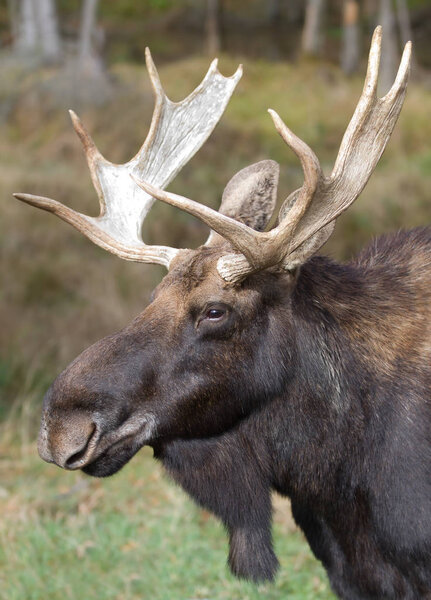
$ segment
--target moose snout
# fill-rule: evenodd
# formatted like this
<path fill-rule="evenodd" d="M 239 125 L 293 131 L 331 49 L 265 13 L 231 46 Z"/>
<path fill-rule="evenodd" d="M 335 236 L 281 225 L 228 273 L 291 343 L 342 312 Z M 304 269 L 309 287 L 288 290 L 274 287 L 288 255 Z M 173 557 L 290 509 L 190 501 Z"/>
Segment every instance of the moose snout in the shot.
<path fill-rule="evenodd" d="M 63 468 L 73 470 L 81 468 L 90 462 L 96 448 L 99 436 L 99 430 L 97 425 L 88 415 L 82 414 L 69 415 L 64 421 L 49 420 L 43 415 L 38 441 L 38 451 L 42 459 L 48 462 L 54 463 Z"/>

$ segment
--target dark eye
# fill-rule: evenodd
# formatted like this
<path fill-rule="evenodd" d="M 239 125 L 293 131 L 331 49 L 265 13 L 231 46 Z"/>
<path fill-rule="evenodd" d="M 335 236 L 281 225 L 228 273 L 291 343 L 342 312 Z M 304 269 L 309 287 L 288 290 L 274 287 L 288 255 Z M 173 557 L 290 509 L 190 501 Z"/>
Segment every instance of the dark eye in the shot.
<path fill-rule="evenodd" d="M 213 320 L 219 320 L 224 316 L 226 311 L 224 309 L 218 308 L 211 308 L 206 312 L 205 317 L 206 319 Z"/>

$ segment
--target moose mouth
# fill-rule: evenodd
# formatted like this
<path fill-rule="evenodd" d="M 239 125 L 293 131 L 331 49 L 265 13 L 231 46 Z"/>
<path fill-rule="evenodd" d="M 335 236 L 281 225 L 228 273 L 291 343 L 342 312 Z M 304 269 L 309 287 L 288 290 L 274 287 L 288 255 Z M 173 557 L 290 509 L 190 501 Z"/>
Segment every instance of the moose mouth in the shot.
<path fill-rule="evenodd" d="M 117 431 L 112 434 L 107 434 L 106 437 L 101 436 L 96 442 L 96 447 L 92 448 L 92 439 L 89 440 L 88 449 L 80 465 L 76 465 L 85 473 L 95 477 L 106 477 L 112 475 L 120 470 L 142 447 L 153 439 L 155 433 L 156 425 L 154 417 L 147 415 L 145 419 L 140 420 L 139 425 L 135 420 L 126 422 Z"/>
<path fill-rule="evenodd" d="M 82 471 L 88 475 L 95 477 L 106 477 L 114 474 L 120 470 L 139 450 L 145 444 L 137 442 L 134 436 L 128 436 L 115 442 L 95 458 L 86 463 L 84 466 L 80 467 Z"/>

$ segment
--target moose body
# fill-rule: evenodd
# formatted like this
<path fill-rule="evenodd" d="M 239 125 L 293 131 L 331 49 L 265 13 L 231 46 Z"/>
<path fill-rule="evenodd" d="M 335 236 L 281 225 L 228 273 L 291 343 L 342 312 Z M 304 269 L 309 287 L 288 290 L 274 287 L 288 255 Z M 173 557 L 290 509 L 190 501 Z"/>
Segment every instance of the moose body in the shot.
<path fill-rule="evenodd" d="M 424 228 L 379 239 L 350 264 L 340 265 L 320 256 L 309 260 L 295 277 L 268 272 L 251 275 L 236 293 L 219 283 L 213 268 L 221 249 L 204 248 L 186 253 L 165 278 L 145 311 L 126 329 L 91 346 L 55 381 L 45 401 L 51 439 L 62 437 L 61 423 L 73 432 L 79 416 L 105 430 L 119 431 L 123 423 L 138 422 L 138 434 L 112 442 L 81 468 L 90 475 L 109 476 L 130 459 L 146 439 L 169 473 L 197 502 L 220 517 L 230 533 L 230 567 L 235 574 L 255 580 L 272 579 L 278 564 L 271 545 L 271 489 L 291 497 L 294 518 L 303 530 L 315 555 L 324 563 L 335 591 L 343 598 L 420 598 L 431 592 L 431 229 Z M 85 448 L 86 428 L 80 428 L 84 439 L 51 446 L 49 459 L 72 469 L 82 455 L 69 457 L 71 447 Z M 210 318 L 209 310 L 224 311 L 223 317 Z M 98 412 L 110 420 L 100 423 Z"/>
<path fill-rule="evenodd" d="M 274 229 L 264 232 L 274 210 L 279 166 L 269 159 L 246 168 L 233 177 L 224 191 L 220 212 L 158 189 L 203 142 L 223 110 L 239 75 L 226 79 L 212 69 L 191 97 L 174 106 L 164 95 L 149 55 L 146 60 L 158 99 L 150 135 L 136 157 L 120 167 L 103 159 L 75 114 L 72 119 L 85 148 L 102 207 L 100 218 L 86 217 L 50 199 L 20 194 L 16 197 L 58 215 L 103 247 L 124 258 L 167 265 L 169 272 L 157 288 L 148 307 L 126 328 L 86 349 L 55 381 L 45 396 L 38 452 L 46 461 L 101 477 L 116 473 L 144 445 L 150 445 L 171 476 L 200 504 L 222 519 L 230 535 L 229 565 L 234 574 L 257 581 L 273 579 L 278 565 L 271 541 L 271 490 L 291 497 L 293 516 L 327 571 L 334 591 L 343 599 L 408 600 L 431 597 L 431 229 L 425 228 L 381 238 L 349 264 L 341 265 L 315 254 L 332 232 L 336 219 L 359 195 L 383 151 L 400 110 L 407 83 L 409 56 L 408 46 L 393 88 L 382 100 L 376 97 L 381 31 L 375 31 L 364 92 L 345 135 L 331 178 L 324 177 L 313 151 L 289 131 L 276 113 L 272 114 L 278 132 L 300 158 L 305 176 L 304 186 L 286 198 Z M 136 232 L 155 197 L 200 217 L 213 230 L 205 245 L 193 251 L 145 245 Z M 169 172 L 161 174 L 159 156 L 167 142 L 166 123 L 174 130 Z M 208 94 L 219 97 L 208 109 L 210 117 L 199 123 Z M 125 210 L 118 199 L 122 192 L 130 203 Z M 198 127 L 187 111 L 198 115 Z"/>

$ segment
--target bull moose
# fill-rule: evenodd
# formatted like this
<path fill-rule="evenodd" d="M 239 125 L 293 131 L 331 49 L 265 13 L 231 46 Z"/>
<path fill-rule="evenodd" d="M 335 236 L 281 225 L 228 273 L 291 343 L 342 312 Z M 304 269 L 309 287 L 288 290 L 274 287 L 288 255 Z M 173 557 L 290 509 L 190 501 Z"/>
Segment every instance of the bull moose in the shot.
<path fill-rule="evenodd" d="M 126 260 L 161 264 L 169 269 L 144 311 L 122 330 L 97 342 L 75 359 L 54 381 L 44 400 L 38 450 L 43 459 L 70 470 L 81 469 L 91 476 L 106 477 L 120 470 L 143 445 L 149 445 L 168 472 L 197 503 L 220 517 L 229 534 L 229 567 L 236 576 L 257 581 L 274 579 L 278 565 L 271 539 L 271 490 L 290 497 L 294 518 L 327 571 L 333 589 L 341 599 L 431 599 L 431 228 L 421 228 L 380 238 L 346 265 L 315 255 L 333 231 L 337 217 L 358 197 L 376 166 L 398 118 L 406 92 L 411 50 L 407 43 L 395 83 L 382 99 L 376 94 L 382 33 L 375 29 L 363 93 L 344 136 L 333 172 L 326 178 L 313 151 L 288 129 L 276 112 L 270 111 L 276 130 L 301 161 L 305 183 L 284 201 L 273 229 L 266 229 L 275 207 L 279 168 L 273 160 L 264 160 L 239 171 L 226 186 L 219 211 L 162 190 L 203 143 L 217 123 L 241 75 L 241 68 L 230 78 L 222 77 L 214 62 L 200 86 L 181 103 L 173 103 L 165 96 L 148 50 L 147 65 L 157 101 L 148 137 L 136 156 L 124 165 L 111 164 L 101 155 L 77 116 L 72 112 L 73 124 L 82 142 L 101 207 L 100 217 L 89 217 L 48 198 L 16 193 L 18 199 L 58 215 L 99 245 Z M 156 198 L 199 217 L 212 230 L 207 243 L 195 250 L 145 245 L 140 226 Z"/>

